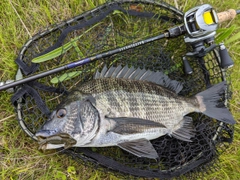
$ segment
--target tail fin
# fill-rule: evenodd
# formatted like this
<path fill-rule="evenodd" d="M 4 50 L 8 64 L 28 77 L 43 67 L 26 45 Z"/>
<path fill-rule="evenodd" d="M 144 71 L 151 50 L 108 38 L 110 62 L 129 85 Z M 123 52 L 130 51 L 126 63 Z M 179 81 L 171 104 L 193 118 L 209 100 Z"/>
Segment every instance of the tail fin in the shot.
<path fill-rule="evenodd" d="M 224 106 L 218 107 L 218 102 L 221 98 L 221 94 L 222 94 L 225 92 L 227 85 L 225 81 L 222 82 L 204 91 L 197 94 L 196 97 L 198 100 L 200 107 L 200 111 L 204 114 L 212 118 L 216 119 L 225 123 L 231 124 L 235 124 L 236 122 L 233 117 L 230 111 Z"/>

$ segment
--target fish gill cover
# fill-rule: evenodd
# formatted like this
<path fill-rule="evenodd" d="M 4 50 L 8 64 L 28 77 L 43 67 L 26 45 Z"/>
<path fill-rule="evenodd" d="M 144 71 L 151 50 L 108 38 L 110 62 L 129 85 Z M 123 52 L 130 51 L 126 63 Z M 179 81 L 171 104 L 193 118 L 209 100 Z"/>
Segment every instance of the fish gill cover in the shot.
<path fill-rule="evenodd" d="M 37 73 L 55 68 L 68 63 L 136 42 L 146 38 L 155 36 L 169 28 L 182 23 L 182 12 L 161 1 L 130 1 L 124 0 L 115 2 L 109 2 L 73 18 L 52 26 L 37 34 L 24 45 L 16 61 L 26 77 Z M 203 91 L 207 88 L 205 76 L 198 61 L 194 58 L 190 58 L 189 62 L 193 70 L 192 75 L 186 75 L 183 70 L 182 56 L 191 48 L 184 43 L 183 36 L 171 39 L 163 39 L 130 49 L 85 65 L 57 73 L 23 85 L 16 92 L 12 99 L 15 103 L 20 125 L 29 136 L 36 140 L 35 134 L 48 118 L 50 114 L 75 86 L 92 80 L 95 73 L 102 70 L 104 66 L 108 68 L 119 65 L 155 71 L 161 71 L 171 79 L 180 82 L 184 88 L 178 93 L 182 96 L 189 97 Z M 85 148 L 80 147 L 65 149 L 63 153 L 69 155 L 80 163 L 96 167 L 106 172 L 110 171 L 120 177 L 147 177 L 168 178 L 185 176 L 194 179 L 210 171 L 217 166 L 217 160 L 222 151 L 231 143 L 233 136 L 233 126 L 208 117 L 200 113 L 190 113 L 196 133 L 191 142 L 183 141 L 166 135 L 150 141 L 159 156 L 159 160 L 137 157 L 117 147 Z M 219 57 L 216 49 L 204 57 L 209 76 L 210 83 L 214 85 L 226 80 L 228 84 L 227 90 L 223 94 L 218 106 L 228 105 L 228 100 L 231 96 L 231 83 L 228 72 L 223 71 L 219 66 Z"/>

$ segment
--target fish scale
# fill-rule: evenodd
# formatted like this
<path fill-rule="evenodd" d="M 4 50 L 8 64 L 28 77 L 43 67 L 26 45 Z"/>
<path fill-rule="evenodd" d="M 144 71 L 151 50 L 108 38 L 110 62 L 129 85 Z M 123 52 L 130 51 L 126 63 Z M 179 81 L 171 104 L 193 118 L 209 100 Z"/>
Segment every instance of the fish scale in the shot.
<path fill-rule="evenodd" d="M 92 95 L 96 98 L 97 105 L 97 109 L 101 109 L 106 108 L 111 109 L 110 117 L 116 117 L 115 114 L 119 117 L 136 117 L 151 120 L 158 122 L 165 123 L 170 125 L 175 124 L 174 120 L 179 121 L 179 117 L 182 118 L 183 114 L 187 114 L 190 110 L 191 111 L 198 108 L 197 107 L 193 107 L 184 102 L 180 100 L 176 101 L 174 99 L 169 101 L 169 98 L 163 97 L 158 95 L 145 93 L 132 93 L 121 91 L 112 92 L 112 91 L 105 94 L 104 96 L 96 94 Z M 110 99 L 106 100 L 105 96 L 108 96 Z M 155 100 L 154 103 L 152 103 L 153 99 Z M 101 105 L 104 104 L 104 106 Z M 99 102 L 99 107 L 98 105 Z"/>
<path fill-rule="evenodd" d="M 187 113 L 192 112 L 198 108 L 193 106 L 189 103 L 186 103 L 182 97 L 178 96 L 174 93 L 160 86 L 157 86 L 152 83 L 133 80 L 119 79 L 103 78 L 101 79 L 96 79 L 90 82 L 83 85 L 80 90 L 88 94 L 93 94 L 93 96 L 96 100 L 97 104 L 97 109 L 104 111 L 105 108 L 110 109 L 110 114 L 106 114 L 110 117 L 134 117 L 141 118 L 163 123 L 164 125 L 172 130 L 177 122 L 184 116 L 182 115 Z"/>

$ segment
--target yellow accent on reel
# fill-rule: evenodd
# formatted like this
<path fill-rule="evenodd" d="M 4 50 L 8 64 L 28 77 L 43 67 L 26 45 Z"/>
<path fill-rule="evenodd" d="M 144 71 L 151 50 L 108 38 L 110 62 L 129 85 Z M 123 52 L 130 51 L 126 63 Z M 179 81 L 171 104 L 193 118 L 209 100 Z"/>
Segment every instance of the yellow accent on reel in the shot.
<path fill-rule="evenodd" d="M 206 24 L 210 25 L 215 23 L 214 19 L 212 15 L 211 11 L 208 11 L 203 13 L 203 18 Z"/>

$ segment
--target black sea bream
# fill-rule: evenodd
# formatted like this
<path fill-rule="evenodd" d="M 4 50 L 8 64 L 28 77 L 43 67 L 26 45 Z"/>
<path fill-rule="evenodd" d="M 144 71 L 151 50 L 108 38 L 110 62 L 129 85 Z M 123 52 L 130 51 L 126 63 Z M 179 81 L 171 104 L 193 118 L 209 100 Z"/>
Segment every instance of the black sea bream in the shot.
<path fill-rule="evenodd" d="M 217 107 L 218 101 L 226 88 L 226 82 L 222 82 L 190 98 L 188 98 L 177 95 L 182 90 L 182 85 L 178 82 L 174 80 L 170 80 L 166 75 L 161 72 L 155 72 L 144 70 L 118 66 L 107 69 L 105 66 L 102 71 L 96 73 L 94 79 L 79 86 L 62 102 L 52 114 L 50 118 L 36 134 L 37 135 L 41 149 L 52 149 L 62 147 L 98 147 L 117 146 L 137 156 L 157 159 L 158 155 L 149 140 L 155 139 L 166 134 L 178 139 L 191 142 L 191 138 L 195 136 L 195 132 L 192 122 L 192 118 L 185 115 L 194 112 L 200 112 L 210 117 L 229 124 L 234 124 L 235 122 L 229 110 L 225 107 Z"/>

